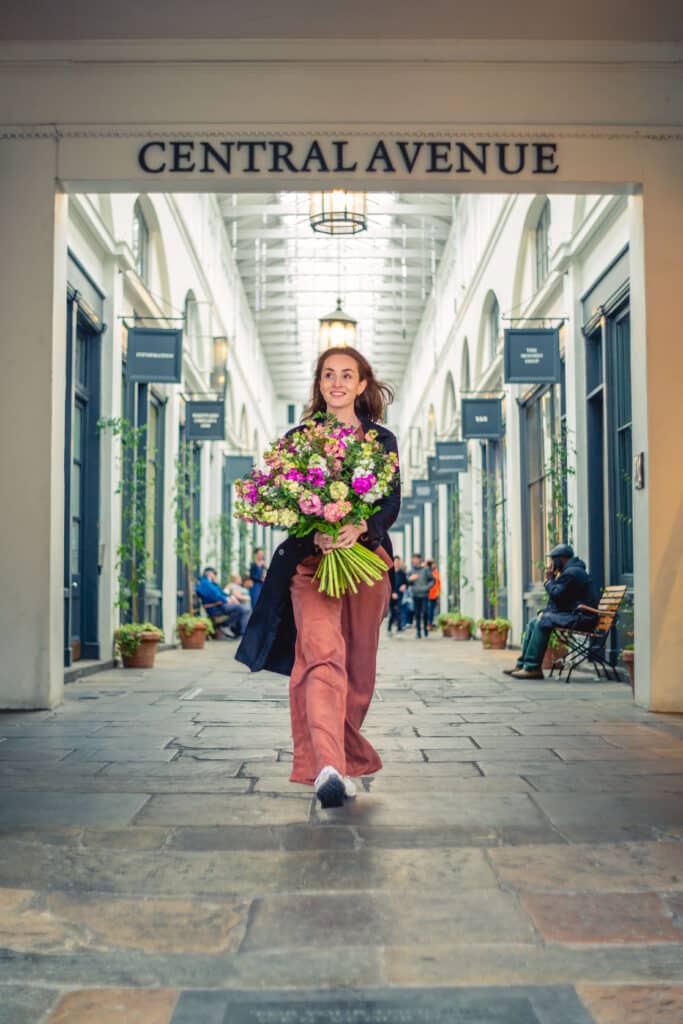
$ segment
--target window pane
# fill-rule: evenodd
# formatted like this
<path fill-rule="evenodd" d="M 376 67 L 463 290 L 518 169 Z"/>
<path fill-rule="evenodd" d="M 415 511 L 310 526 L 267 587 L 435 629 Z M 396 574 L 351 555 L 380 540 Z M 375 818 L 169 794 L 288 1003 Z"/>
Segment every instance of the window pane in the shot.
<path fill-rule="evenodd" d="M 73 516 L 81 516 L 81 466 L 77 463 L 72 463 L 71 482 L 71 510 Z"/>
<path fill-rule="evenodd" d="M 80 521 L 76 519 L 72 519 L 71 530 L 71 571 L 72 575 L 79 575 L 81 569 L 80 546 L 80 536 L 81 526 Z"/>
<path fill-rule="evenodd" d="M 84 408 L 79 404 L 75 405 L 72 427 L 72 447 L 73 459 L 80 462 L 82 455 Z"/>

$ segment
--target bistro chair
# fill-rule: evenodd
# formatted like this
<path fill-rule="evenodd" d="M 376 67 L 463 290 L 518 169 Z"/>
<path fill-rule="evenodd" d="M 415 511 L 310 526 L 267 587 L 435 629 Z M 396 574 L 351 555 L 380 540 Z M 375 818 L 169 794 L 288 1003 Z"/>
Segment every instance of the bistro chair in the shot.
<path fill-rule="evenodd" d="M 591 629 L 565 629 L 559 628 L 554 631 L 560 641 L 569 651 L 563 658 L 557 659 L 550 670 L 550 677 L 558 667 L 558 676 L 562 679 L 563 672 L 567 669 L 566 684 L 570 682 L 573 671 L 585 662 L 592 664 L 598 678 L 619 680 L 619 675 L 615 667 L 609 663 L 606 656 L 607 642 L 611 631 L 617 620 L 619 611 L 626 595 L 627 587 L 621 585 L 605 587 L 597 609 L 581 603 L 576 610 L 597 615 L 596 625 Z"/>

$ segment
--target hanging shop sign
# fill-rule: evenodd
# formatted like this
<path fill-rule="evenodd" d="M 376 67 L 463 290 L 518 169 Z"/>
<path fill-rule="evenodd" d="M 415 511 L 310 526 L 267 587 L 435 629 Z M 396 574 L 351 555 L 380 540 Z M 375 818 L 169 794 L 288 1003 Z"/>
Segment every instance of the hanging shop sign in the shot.
<path fill-rule="evenodd" d="M 248 456 L 229 456 L 225 457 L 224 469 L 225 471 L 225 482 L 229 485 L 251 473 L 254 463 L 252 458 Z"/>
<path fill-rule="evenodd" d="M 412 499 L 424 504 L 436 501 L 438 496 L 436 485 L 428 480 L 414 480 L 412 484 Z"/>
<path fill-rule="evenodd" d="M 465 441 L 451 441 L 449 442 L 436 442 L 435 468 L 434 468 L 440 482 L 448 482 L 454 480 L 457 474 L 468 472 L 468 447 Z"/>
<path fill-rule="evenodd" d="M 464 438 L 487 439 L 497 440 L 503 436 L 502 412 L 502 401 L 497 398 L 475 398 L 462 400 L 462 433 Z"/>
<path fill-rule="evenodd" d="M 560 357 L 559 330 L 555 329 L 506 329 L 504 336 L 504 366 L 506 383 L 526 384 L 559 383 L 561 370 Z"/>
<path fill-rule="evenodd" d="M 559 173 L 558 144 L 552 141 L 484 138 L 465 140 L 454 138 L 419 139 L 358 137 L 350 139 L 314 138 L 303 135 L 292 139 L 246 138 L 211 139 L 189 138 L 171 140 L 151 139 L 144 141 L 137 151 L 137 165 L 146 174 L 191 174 L 242 177 L 258 174 L 263 177 L 302 174 L 402 176 L 442 175 L 479 176 L 555 175 Z"/>
<path fill-rule="evenodd" d="M 225 401 L 215 401 L 191 401 L 186 403 L 186 440 L 225 440 Z"/>
<path fill-rule="evenodd" d="M 182 330 L 172 329 L 132 327 L 127 330 L 126 376 L 129 380 L 141 383 L 180 383 L 182 376 Z"/>

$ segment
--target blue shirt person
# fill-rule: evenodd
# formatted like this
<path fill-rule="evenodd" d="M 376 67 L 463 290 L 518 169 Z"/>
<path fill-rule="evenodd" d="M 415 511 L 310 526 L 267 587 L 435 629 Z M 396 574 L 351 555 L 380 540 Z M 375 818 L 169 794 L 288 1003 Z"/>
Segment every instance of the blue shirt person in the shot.
<path fill-rule="evenodd" d="M 227 623 L 233 637 L 242 637 L 251 614 L 251 609 L 241 602 L 226 594 L 219 585 L 215 568 L 207 566 L 197 583 L 196 592 L 210 617 L 227 615 Z"/>

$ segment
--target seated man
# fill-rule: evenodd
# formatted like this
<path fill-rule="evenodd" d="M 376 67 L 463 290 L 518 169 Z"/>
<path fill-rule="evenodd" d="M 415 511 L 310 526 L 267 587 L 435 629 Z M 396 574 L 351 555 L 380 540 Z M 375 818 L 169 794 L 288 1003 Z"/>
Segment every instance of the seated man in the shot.
<path fill-rule="evenodd" d="M 568 545 L 558 545 L 547 556 L 553 563 L 546 569 L 544 585 L 549 598 L 548 605 L 528 626 L 521 653 L 515 668 L 503 671 L 516 679 L 543 679 L 542 662 L 552 633 L 555 628 L 574 628 L 591 630 L 595 624 L 596 616 L 578 609 L 581 604 L 596 607 L 598 599 L 597 589 L 587 572 L 585 563 L 574 555 L 572 547 Z"/>
<path fill-rule="evenodd" d="M 238 637 L 243 634 L 251 614 L 251 609 L 236 598 L 226 594 L 221 588 L 217 581 L 217 574 L 215 568 L 208 566 L 204 571 L 196 586 L 196 592 L 203 604 L 210 618 L 226 615 L 227 619 L 227 624 L 233 636 Z"/>

